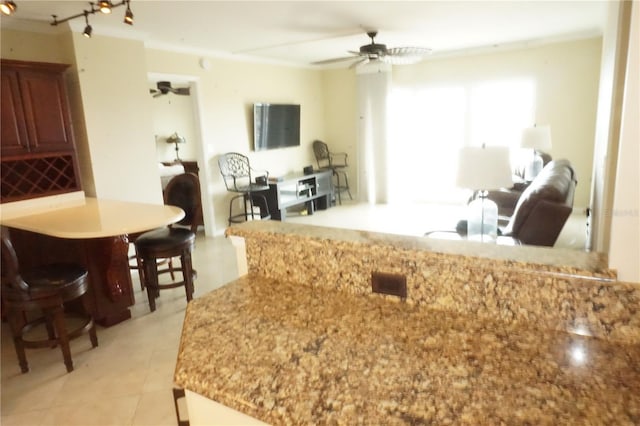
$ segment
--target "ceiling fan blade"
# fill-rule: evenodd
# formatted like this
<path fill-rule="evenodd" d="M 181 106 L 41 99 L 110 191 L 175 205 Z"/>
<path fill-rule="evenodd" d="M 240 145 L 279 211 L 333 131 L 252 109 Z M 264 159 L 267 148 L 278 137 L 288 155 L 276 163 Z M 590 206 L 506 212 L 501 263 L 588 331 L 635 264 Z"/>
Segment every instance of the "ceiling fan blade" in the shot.
<path fill-rule="evenodd" d="M 153 98 L 155 98 L 159 97 L 163 95 L 163 93 L 159 91 L 155 91 L 158 93 L 153 94 Z"/>
<path fill-rule="evenodd" d="M 359 60 L 360 61 L 355 62 L 349 66 L 349 69 L 353 69 L 366 64 L 370 62 L 370 60 L 368 57 L 364 57 Z"/>
<path fill-rule="evenodd" d="M 385 62 L 396 65 L 409 64 L 417 63 L 425 59 L 429 55 L 431 54 L 432 50 L 427 48 L 411 47 L 400 47 L 398 48 L 394 48 L 388 49 L 387 54 L 383 59 Z"/>
<path fill-rule="evenodd" d="M 318 61 L 311 63 L 314 65 L 320 65 L 329 64 L 350 60 L 356 59 L 359 57 L 355 56 L 351 56 L 347 57 L 333 58 L 330 59 Z"/>
<path fill-rule="evenodd" d="M 432 53 L 432 49 L 419 47 L 397 47 L 395 48 L 391 48 L 387 50 L 387 54 L 395 56 L 426 56 Z"/>
<path fill-rule="evenodd" d="M 188 87 L 184 88 L 176 88 L 172 90 L 173 93 L 177 95 L 190 95 L 190 88 Z"/>

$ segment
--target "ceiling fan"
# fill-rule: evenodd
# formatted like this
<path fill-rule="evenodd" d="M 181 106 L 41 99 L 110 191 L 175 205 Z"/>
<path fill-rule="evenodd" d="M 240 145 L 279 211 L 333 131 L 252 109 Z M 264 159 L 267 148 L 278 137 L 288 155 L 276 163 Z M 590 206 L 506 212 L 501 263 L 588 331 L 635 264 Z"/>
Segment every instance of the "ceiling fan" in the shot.
<path fill-rule="evenodd" d="M 422 60 L 431 53 L 431 49 L 419 47 L 401 47 L 389 48 L 384 44 L 375 43 L 375 38 L 377 35 L 377 31 L 368 31 L 367 36 L 371 39 L 370 43 L 360 47 L 358 51 L 349 51 L 353 56 L 330 59 L 316 62 L 312 64 L 321 65 L 357 59 L 349 68 L 353 68 L 374 61 L 379 61 L 395 65 L 416 63 Z"/>
<path fill-rule="evenodd" d="M 171 82 L 167 81 L 157 81 L 157 89 L 150 89 L 150 93 L 152 94 L 154 98 L 171 93 L 178 95 L 190 95 L 190 88 L 188 87 L 180 88 L 176 88 L 172 87 Z"/>

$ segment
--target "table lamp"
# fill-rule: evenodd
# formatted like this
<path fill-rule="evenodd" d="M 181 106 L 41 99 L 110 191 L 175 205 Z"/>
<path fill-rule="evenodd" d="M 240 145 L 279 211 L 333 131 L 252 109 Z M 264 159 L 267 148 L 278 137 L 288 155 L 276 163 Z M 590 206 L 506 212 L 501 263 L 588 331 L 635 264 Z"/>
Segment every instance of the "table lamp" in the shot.
<path fill-rule="evenodd" d="M 537 151 L 547 151 L 551 149 L 551 137 L 550 126 L 546 125 L 541 126 L 536 126 L 524 129 L 522 134 L 521 147 L 532 149 L 532 155 L 530 163 L 528 163 L 525 169 L 525 180 L 532 181 L 541 171 L 543 167 L 543 160 Z"/>
<path fill-rule="evenodd" d="M 478 195 L 468 204 L 467 229 L 467 239 L 488 242 L 495 242 L 497 237 L 498 213 L 498 208 L 495 202 L 487 198 L 488 191 L 512 186 L 512 173 L 509 158 L 509 148 L 496 146 L 488 147 L 484 146 L 480 147 L 464 147 L 460 150 L 459 157 L 457 179 L 457 186 L 478 191 Z"/>
<path fill-rule="evenodd" d="M 180 162 L 181 160 L 179 156 L 179 144 L 181 144 L 186 143 L 186 139 L 182 136 L 178 135 L 177 131 L 175 133 L 168 138 L 167 138 L 166 142 L 171 144 L 175 144 L 176 157 L 175 162 Z"/>

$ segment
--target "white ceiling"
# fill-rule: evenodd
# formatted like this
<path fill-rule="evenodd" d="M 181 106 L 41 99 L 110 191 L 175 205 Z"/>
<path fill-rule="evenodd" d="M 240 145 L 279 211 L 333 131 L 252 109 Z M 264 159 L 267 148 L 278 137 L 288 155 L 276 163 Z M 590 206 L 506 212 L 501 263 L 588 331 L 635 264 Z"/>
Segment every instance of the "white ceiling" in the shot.
<path fill-rule="evenodd" d="M 116 7 L 111 15 L 96 14 L 88 16 L 94 33 L 141 39 L 149 46 L 196 53 L 200 55 L 227 56 L 302 65 L 338 57 L 349 56 L 349 51 L 369 42 L 365 32 L 371 28 L 380 31 L 375 41 L 391 47 L 414 46 L 432 48 L 434 56 L 482 48 L 498 48 L 511 45 L 526 45 L 549 41 L 593 36 L 602 34 L 607 12 L 607 1 L 478 1 L 247 1 L 199 1 L 179 0 L 165 1 L 131 0 L 131 7 L 136 20 L 133 27 L 122 23 L 125 7 Z M 59 27 L 50 27 L 52 13 L 58 15 L 58 20 L 79 13 L 88 8 L 87 1 L 51 1 L 15 0 L 19 8 L 14 16 L 1 18 L 2 27 L 59 32 Z M 69 21 L 73 30 L 81 32 L 85 24 L 83 17 Z"/>

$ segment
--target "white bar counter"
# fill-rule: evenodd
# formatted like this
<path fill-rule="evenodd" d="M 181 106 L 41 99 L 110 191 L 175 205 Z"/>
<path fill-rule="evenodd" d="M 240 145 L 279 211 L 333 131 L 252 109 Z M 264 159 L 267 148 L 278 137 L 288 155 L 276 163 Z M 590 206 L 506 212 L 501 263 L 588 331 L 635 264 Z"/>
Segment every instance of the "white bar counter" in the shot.
<path fill-rule="evenodd" d="M 98 199 L 84 196 L 83 191 L 54 197 L 46 197 L 0 205 L 0 225 L 8 227 L 22 269 L 53 262 L 68 262 L 81 263 L 88 271 L 94 302 L 95 320 L 103 326 L 113 325 L 132 317 L 129 308 L 135 303 L 129 267 L 128 251 L 131 234 L 137 234 L 176 223 L 184 217 L 184 211 L 176 206 Z"/>
<path fill-rule="evenodd" d="M 185 213 L 182 209 L 172 206 L 112 200 L 104 200 L 88 197 L 78 200 L 70 200 L 54 207 L 48 206 L 37 206 L 30 208 L 22 208 L 18 214 L 15 210 L 5 214 L 4 208 L 0 216 L 0 221 L 4 226 L 61 238 L 80 239 L 99 238 L 138 233 L 168 225 L 177 222 L 183 218 Z"/>

